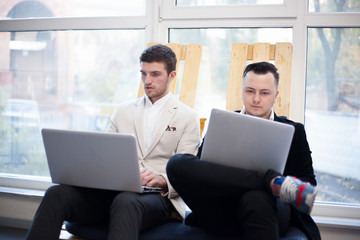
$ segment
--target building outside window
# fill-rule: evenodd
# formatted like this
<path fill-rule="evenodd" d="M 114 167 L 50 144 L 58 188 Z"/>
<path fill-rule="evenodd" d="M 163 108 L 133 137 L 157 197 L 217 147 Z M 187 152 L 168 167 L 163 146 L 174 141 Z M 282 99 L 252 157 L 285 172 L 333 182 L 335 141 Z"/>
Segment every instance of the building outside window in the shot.
<path fill-rule="evenodd" d="M 136 97 L 139 84 L 139 64 L 138 55 L 142 51 L 145 40 L 145 29 L 107 29 L 73 30 L 69 29 L 60 31 L 51 30 L 39 31 L 24 31 L 0 32 L 0 43 L 2 50 L 0 61 L 0 133 L 2 141 L 0 143 L 0 172 L 4 173 L 40 176 L 49 176 L 40 130 L 45 127 L 67 129 L 93 131 L 105 131 L 112 111 L 116 104 Z M 107 15 L 136 14 L 145 15 L 145 1 L 135 1 L 124 6 L 116 1 L 107 1 L 114 2 L 106 7 L 97 1 L 88 2 L 87 7 L 83 8 L 85 1 L 10 1 L 0 1 L 0 5 L 4 6 L 0 16 L 4 19 L 51 18 L 66 16 L 94 16 L 95 13 Z"/>

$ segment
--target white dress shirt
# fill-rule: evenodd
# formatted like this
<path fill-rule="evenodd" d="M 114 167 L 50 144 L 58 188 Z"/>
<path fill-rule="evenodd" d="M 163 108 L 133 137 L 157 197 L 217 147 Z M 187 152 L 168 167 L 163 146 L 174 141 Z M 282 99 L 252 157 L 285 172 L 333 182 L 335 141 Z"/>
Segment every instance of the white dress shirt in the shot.
<path fill-rule="evenodd" d="M 145 99 L 144 118 L 144 124 L 145 152 L 149 152 L 148 151 L 152 143 L 159 126 L 157 123 L 159 122 L 159 118 L 166 102 L 167 102 L 171 93 L 169 93 L 166 95 L 158 100 L 153 104 L 148 97 L 148 96 L 145 95 Z"/>

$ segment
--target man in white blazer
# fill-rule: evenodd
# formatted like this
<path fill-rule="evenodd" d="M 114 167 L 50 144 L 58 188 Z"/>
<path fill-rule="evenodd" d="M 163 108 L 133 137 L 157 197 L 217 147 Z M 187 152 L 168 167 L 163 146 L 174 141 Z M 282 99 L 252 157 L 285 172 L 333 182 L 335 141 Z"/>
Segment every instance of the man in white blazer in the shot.
<path fill-rule="evenodd" d="M 141 194 L 129 192 L 121 192 L 60 185 L 49 187 L 35 215 L 33 222 L 26 239 L 31 240 L 45 240 L 58 239 L 63 220 L 74 222 L 85 223 L 109 223 L 109 232 L 108 239 L 137 239 L 140 231 L 167 222 L 171 217 L 176 216 L 184 217 L 186 205 L 171 186 L 166 175 L 166 165 L 171 156 L 178 153 L 196 154 L 200 141 L 200 134 L 199 119 L 195 111 L 178 101 L 169 91 L 170 84 L 176 75 L 176 56 L 171 49 L 163 45 L 156 45 L 145 49 L 140 58 L 142 81 L 146 95 L 136 100 L 120 104 L 112 115 L 108 130 L 109 132 L 128 133 L 136 135 L 139 163 L 141 167 L 140 173 L 142 185 L 152 187 L 158 187 L 162 189 L 162 193 L 145 193 Z"/>
<path fill-rule="evenodd" d="M 182 200 L 171 186 L 167 178 L 166 171 L 166 165 L 169 159 L 174 155 L 178 153 L 183 153 L 198 152 L 195 147 L 199 146 L 200 141 L 199 134 L 199 127 L 198 125 L 199 119 L 195 113 L 185 105 L 177 100 L 170 92 L 163 107 L 161 114 L 157 116 L 159 120 L 156 124 L 157 129 L 150 145 L 146 149 L 144 125 L 144 120 L 145 106 L 148 100 L 147 95 L 134 101 L 123 104 L 117 107 L 110 123 L 109 131 L 114 132 L 129 133 L 136 136 L 138 147 L 137 147 L 140 166 L 145 169 L 150 170 L 162 176 L 166 182 L 167 189 L 165 193 L 179 214 L 184 218 L 185 210 L 185 205 Z M 163 187 L 162 185 L 150 184 L 145 184 L 143 181 L 143 185 L 158 187 Z M 126 115 L 127 118 L 121 117 Z"/>

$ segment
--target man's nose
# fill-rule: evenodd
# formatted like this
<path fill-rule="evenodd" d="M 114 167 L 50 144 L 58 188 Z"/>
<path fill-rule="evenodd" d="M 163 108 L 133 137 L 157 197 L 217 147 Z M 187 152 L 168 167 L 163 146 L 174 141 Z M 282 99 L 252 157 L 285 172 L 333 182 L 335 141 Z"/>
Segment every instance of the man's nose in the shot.
<path fill-rule="evenodd" d="M 145 75 L 144 77 L 143 75 L 143 80 L 144 84 L 149 84 L 153 81 L 152 80 L 151 76 L 147 75 Z"/>
<path fill-rule="evenodd" d="M 254 94 L 253 101 L 255 102 L 259 102 L 261 99 L 260 95 L 261 94 L 258 93 Z"/>

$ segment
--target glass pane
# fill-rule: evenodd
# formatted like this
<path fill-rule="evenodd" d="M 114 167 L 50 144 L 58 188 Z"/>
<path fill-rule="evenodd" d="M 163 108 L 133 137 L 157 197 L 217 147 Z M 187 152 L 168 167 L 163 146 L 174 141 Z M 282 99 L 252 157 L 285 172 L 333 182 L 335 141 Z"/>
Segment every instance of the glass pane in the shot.
<path fill-rule="evenodd" d="M 340 0 L 342 1 L 336 0 L 309 0 L 308 5 L 309 3 L 309 12 L 359 12 L 360 10 L 360 1 L 358 0 Z"/>
<path fill-rule="evenodd" d="M 285 0 L 177 0 L 176 3 L 177 6 L 202 6 L 221 5 L 258 5 L 265 4 L 269 5 L 274 4 L 283 4 Z"/>
<path fill-rule="evenodd" d="M 144 16 L 146 12 L 146 0 L 119 1 L 115 0 L 104 0 L 100 1 L 94 0 L 44 0 L 40 2 L 38 1 L 24 1 L 20 2 L 16 0 L 0 0 L 0 18 L 27 18 L 58 17 L 76 17 L 99 16 Z"/>
<path fill-rule="evenodd" d="M 243 43 L 268 42 L 272 44 L 279 42 L 292 42 L 292 28 L 212 28 L 210 29 L 170 29 L 169 38 L 169 42 L 187 44 L 201 44 L 203 48 L 202 63 L 201 61 L 195 109 L 199 112 L 200 116 L 208 118 L 212 107 L 225 109 L 230 59 L 232 43 L 236 42 Z"/>
<path fill-rule="evenodd" d="M 317 200 L 351 203 L 360 203 L 360 92 L 360 80 L 359 76 L 360 62 L 360 28 L 309 28 L 308 33 L 308 51 L 306 97 L 305 126 L 307 131 L 309 143 L 311 147 L 314 165 L 319 185 L 319 192 Z"/>
<path fill-rule="evenodd" d="M 144 46 L 145 30 L 104 30 L 102 31 L 53 31 L 31 32 L 0 32 L 0 47 L 1 51 L 0 62 L 0 139 L 0 173 L 12 173 L 45 176 L 49 175 L 40 132 L 41 127 L 96 131 L 105 131 L 111 114 L 117 103 L 136 98 L 140 81 L 139 72 L 139 62 L 138 58 Z"/>

